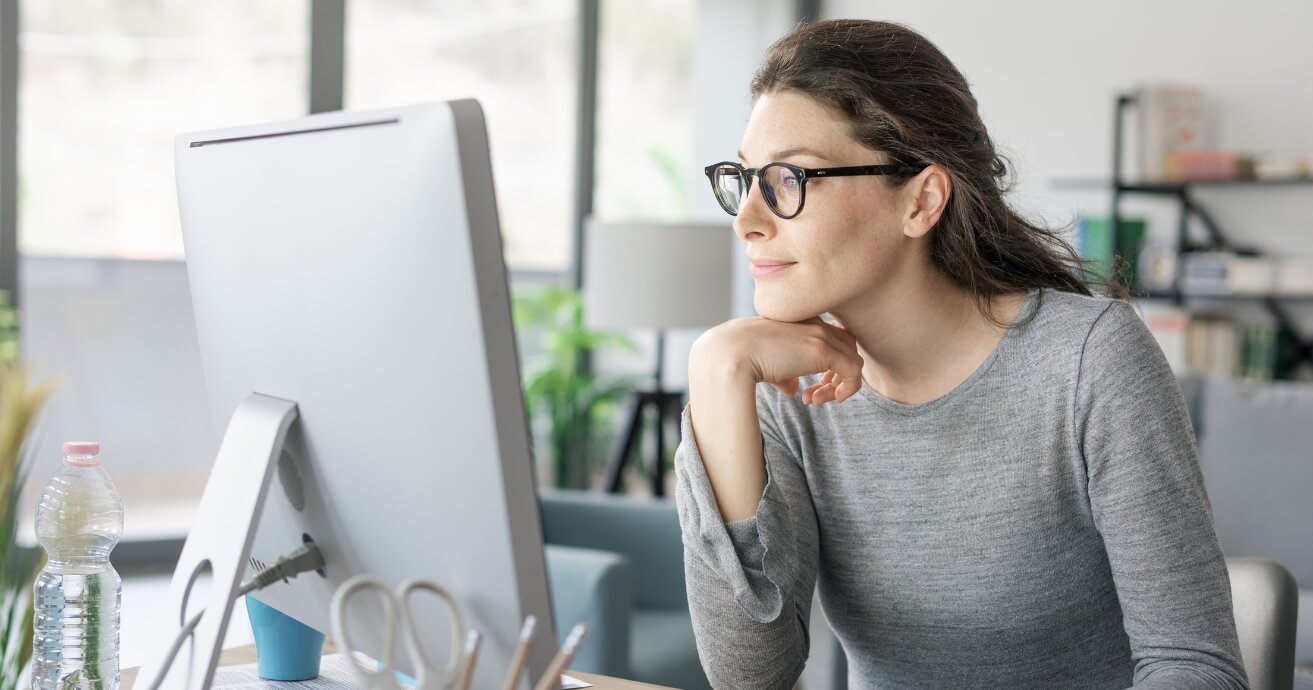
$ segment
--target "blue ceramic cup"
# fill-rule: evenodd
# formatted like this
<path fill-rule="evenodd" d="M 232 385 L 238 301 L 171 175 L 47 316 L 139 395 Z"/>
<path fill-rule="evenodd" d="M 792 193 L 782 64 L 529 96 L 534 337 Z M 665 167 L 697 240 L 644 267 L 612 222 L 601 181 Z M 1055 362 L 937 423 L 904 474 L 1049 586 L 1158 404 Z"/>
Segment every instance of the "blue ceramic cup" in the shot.
<path fill-rule="evenodd" d="M 324 634 L 269 606 L 250 596 L 245 596 L 246 606 L 256 644 L 258 673 L 262 679 L 284 681 L 299 681 L 312 679 L 318 676 L 325 636 Z"/>

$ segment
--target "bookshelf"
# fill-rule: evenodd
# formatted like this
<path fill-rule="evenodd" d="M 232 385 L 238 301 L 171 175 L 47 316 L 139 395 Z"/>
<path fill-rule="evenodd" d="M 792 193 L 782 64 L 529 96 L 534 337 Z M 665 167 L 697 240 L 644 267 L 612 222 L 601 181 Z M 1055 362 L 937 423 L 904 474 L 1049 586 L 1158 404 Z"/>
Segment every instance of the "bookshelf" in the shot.
<path fill-rule="evenodd" d="M 1200 188 L 1306 188 L 1313 191 L 1313 177 L 1307 176 L 1271 179 L 1242 179 L 1175 182 L 1130 182 L 1122 177 L 1126 111 L 1137 103 L 1135 94 L 1122 94 L 1117 97 L 1114 116 L 1111 197 L 1109 232 L 1111 237 L 1117 237 L 1123 198 L 1129 195 L 1152 195 L 1174 199 L 1179 209 L 1175 246 L 1176 254 L 1182 258 L 1193 252 L 1225 250 L 1244 255 L 1258 255 L 1255 251 L 1237 248 L 1207 209 L 1195 199 L 1192 192 Z M 1313 295 L 1290 296 L 1261 294 L 1193 294 L 1182 290 L 1183 271 L 1178 270 L 1172 290 L 1152 292 L 1132 286 L 1132 293 L 1139 299 L 1166 300 L 1184 308 L 1192 300 L 1241 300 L 1261 303 L 1275 320 L 1278 336 L 1277 378 L 1286 378 L 1294 367 L 1303 362 L 1313 362 L 1313 341 L 1303 335 L 1295 325 L 1287 306 L 1291 302 L 1313 302 Z M 1198 221 L 1207 234 L 1208 241 L 1202 244 L 1191 240 L 1189 230 L 1192 218 Z"/>

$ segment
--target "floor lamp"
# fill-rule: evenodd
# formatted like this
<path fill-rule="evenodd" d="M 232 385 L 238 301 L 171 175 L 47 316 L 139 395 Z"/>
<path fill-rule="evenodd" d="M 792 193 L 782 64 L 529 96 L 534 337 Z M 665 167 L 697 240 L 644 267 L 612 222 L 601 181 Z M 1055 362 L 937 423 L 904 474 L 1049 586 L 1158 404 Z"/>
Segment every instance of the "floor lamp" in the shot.
<path fill-rule="evenodd" d="M 649 411 L 654 414 L 656 457 L 646 460 L 654 496 L 664 496 L 666 438 L 672 426 L 676 440 L 685 391 L 664 388 L 665 330 L 709 328 L 732 317 L 732 254 L 735 242 L 728 224 L 611 223 L 590 221 L 587 225 L 583 280 L 585 323 L 590 328 L 599 330 L 652 329 L 656 330 L 656 364 L 651 388 L 631 391 L 625 425 L 607 464 L 607 491 L 618 492 L 627 461 L 641 450 L 642 421 Z"/>

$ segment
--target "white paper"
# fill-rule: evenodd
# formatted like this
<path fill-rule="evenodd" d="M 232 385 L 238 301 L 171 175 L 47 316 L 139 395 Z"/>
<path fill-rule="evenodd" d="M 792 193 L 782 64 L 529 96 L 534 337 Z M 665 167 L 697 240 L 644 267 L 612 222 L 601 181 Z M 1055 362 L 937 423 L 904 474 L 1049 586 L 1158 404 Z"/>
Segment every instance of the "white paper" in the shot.
<path fill-rule="evenodd" d="M 304 681 L 277 681 L 261 679 L 258 674 L 256 664 L 236 666 L 222 666 L 217 669 L 211 686 L 214 690 L 360 690 L 361 687 L 350 669 L 346 657 L 340 654 L 322 656 L 319 677 Z M 363 663 L 372 664 L 373 662 L 363 655 L 358 655 Z"/>
<path fill-rule="evenodd" d="M 577 679 L 565 674 L 562 674 L 561 679 L 562 685 L 561 690 L 575 690 L 581 688 L 593 687 L 592 685 L 581 680 Z"/>
<path fill-rule="evenodd" d="M 256 664 L 220 667 L 216 671 L 211 690 L 361 690 L 345 656 L 338 653 L 322 657 L 319 677 L 305 681 L 276 681 L 261 679 L 258 674 Z M 571 690 L 592 687 L 590 683 L 562 674 L 562 690 Z M 373 661 L 364 655 L 356 654 L 362 665 L 372 665 Z"/>

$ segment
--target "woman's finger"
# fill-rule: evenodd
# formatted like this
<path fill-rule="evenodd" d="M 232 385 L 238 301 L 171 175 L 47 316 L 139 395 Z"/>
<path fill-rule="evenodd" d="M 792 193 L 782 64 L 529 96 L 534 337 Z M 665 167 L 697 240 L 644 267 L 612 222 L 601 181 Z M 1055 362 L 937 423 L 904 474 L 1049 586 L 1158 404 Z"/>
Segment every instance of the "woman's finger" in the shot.
<path fill-rule="evenodd" d="M 860 374 L 860 368 L 856 378 L 846 378 L 835 388 L 835 398 L 841 402 L 850 398 L 858 392 L 863 384 L 863 380 Z"/>
<path fill-rule="evenodd" d="M 835 386 L 832 384 L 825 384 L 813 393 L 813 403 L 827 403 L 835 400 Z"/>
<path fill-rule="evenodd" d="M 809 388 L 807 392 L 808 394 L 805 401 L 811 404 L 818 404 L 827 402 L 833 399 L 833 384 L 818 383 Z"/>

